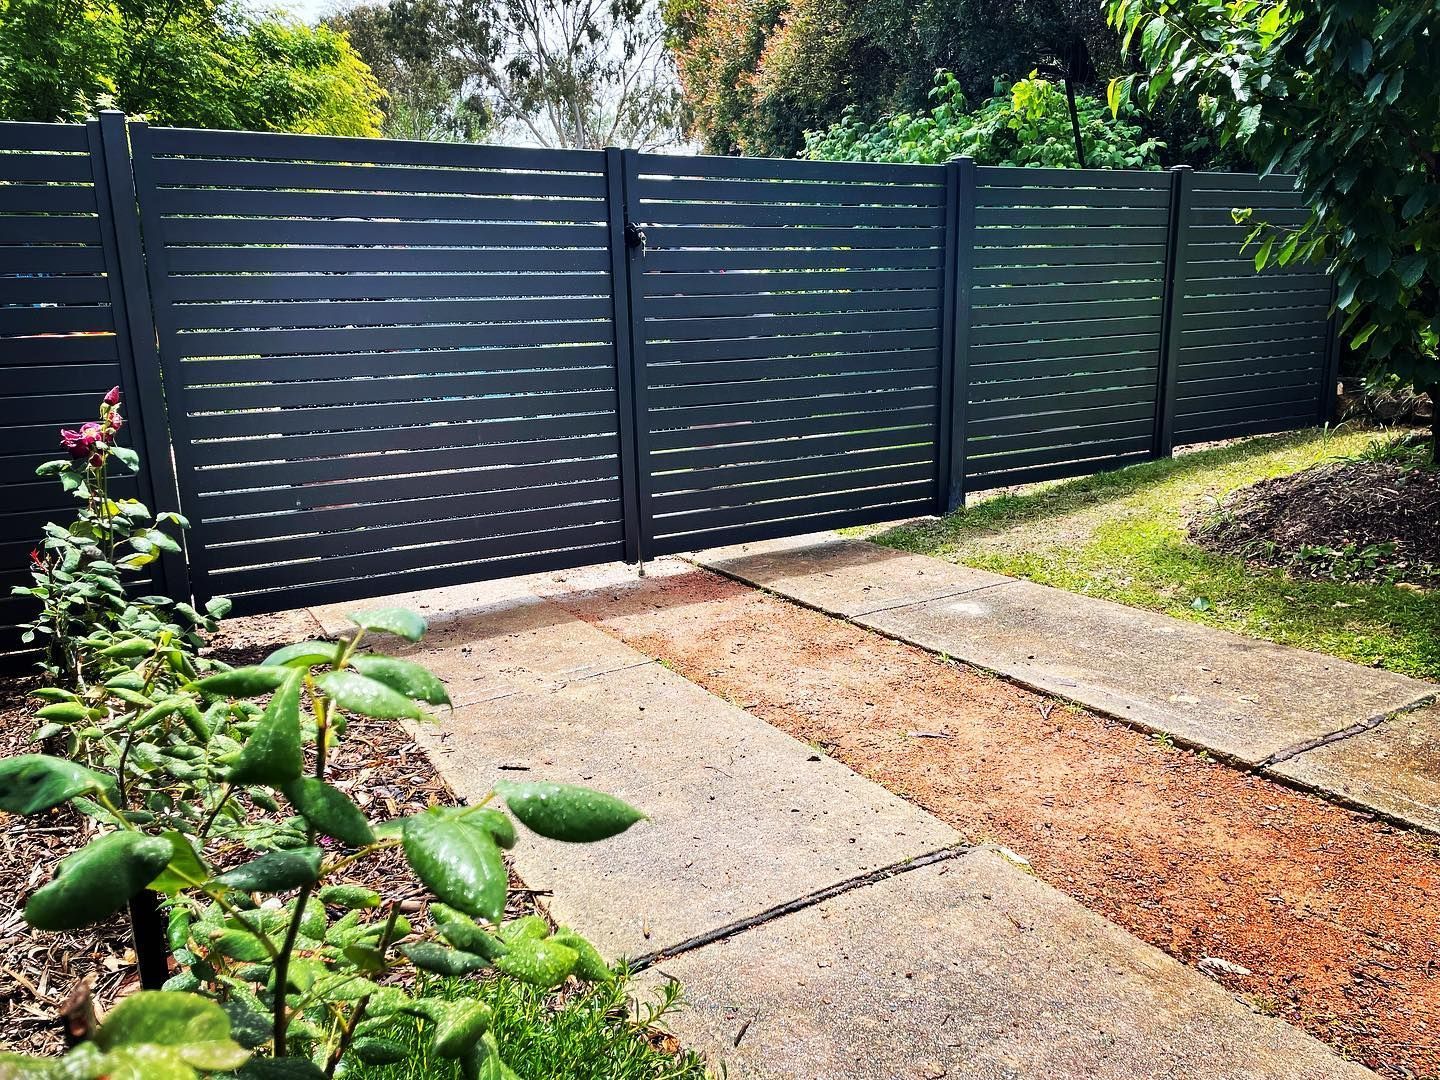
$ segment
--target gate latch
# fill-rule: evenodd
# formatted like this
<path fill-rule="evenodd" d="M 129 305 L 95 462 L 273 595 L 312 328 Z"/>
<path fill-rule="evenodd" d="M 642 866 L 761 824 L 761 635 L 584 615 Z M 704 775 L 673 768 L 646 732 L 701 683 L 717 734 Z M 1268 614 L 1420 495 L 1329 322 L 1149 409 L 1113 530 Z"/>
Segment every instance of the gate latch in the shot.
<path fill-rule="evenodd" d="M 645 232 L 633 222 L 626 220 L 624 232 L 627 248 L 644 250 L 647 244 Z"/>

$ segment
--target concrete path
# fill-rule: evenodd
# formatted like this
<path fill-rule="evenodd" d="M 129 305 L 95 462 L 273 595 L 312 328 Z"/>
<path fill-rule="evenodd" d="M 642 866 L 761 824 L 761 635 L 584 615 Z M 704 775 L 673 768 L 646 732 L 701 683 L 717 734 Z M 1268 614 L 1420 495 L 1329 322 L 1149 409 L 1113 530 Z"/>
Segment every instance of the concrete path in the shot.
<path fill-rule="evenodd" d="M 692 556 L 694 563 L 906 642 L 947 655 L 1223 757 L 1410 825 L 1440 832 L 1440 759 L 1430 748 L 1440 723 L 1438 711 L 1408 712 L 1434 701 L 1440 687 L 1411 678 L 1105 601 L 858 541 L 823 535 L 718 549 Z"/>
<path fill-rule="evenodd" d="M 457 794 L 478 798 L 499 777 L 532 776 L 587 783 L 628 798 L 653 817 L 603 846 L 568 846 L 525 837 L 515 851 L 516 870 L 531 888 L 553 891 L 551 913 L 612 953 L 638 959 L 648 980 L 679 978 L 691 1007 L 673 1021 L 683 1043 L 704 1051 L 731 1076 L 801 1080 L 964 1077 L 1087 1080 L 1199 1077 L 1241 1080 L 1360 1080 L 1370 1074 L 1282 1021 L 1255 1014 L 1211 981 L 1089 911 L 992 851 L 958 847 L 955 833 L 937 819 L 573 617 L 537 595 L 557 589 L 553 576 L 393 598 L 361 606 L 406 603 L 428 613 L 433 634 L 412 652 L 444 677 L 461 705 L 437 728 L 421 728 L 417 736 Z M 328 633 L 345 628 L 342 605 L 313 611 Z"/>

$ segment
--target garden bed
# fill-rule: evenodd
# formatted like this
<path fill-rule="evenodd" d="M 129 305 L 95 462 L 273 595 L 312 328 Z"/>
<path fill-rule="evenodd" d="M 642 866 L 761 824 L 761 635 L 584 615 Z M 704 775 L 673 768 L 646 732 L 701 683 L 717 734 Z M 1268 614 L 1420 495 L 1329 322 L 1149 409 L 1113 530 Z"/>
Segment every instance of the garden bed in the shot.
<path fill-rule="evenodd" d="M 1440 582 L 1440 470 L 1399 462 L 1355 460 L 1319 465 L 1291 475 L 1266 479 L 1231 493 L 1215 508 L 1198 515 L 1190 524 L 1189 538 L 1209 550 L 1284 569 L 1302 578 L 1397 583 L 1430 588 Z"/>
<path fill-rule="evenodd" d="M 140 987 L 127 919 L 119 914 L 100 926 L 64 933 L 34 931 L 20 914 L 27 894 L 46 880 L 58 860 L 81 845 L 95 829 L 93 822 L 66 805 L 39 819 L 0 814 L 0 864 L 20 870 L 0 879 L 0 909 L 7 913 L 0 950 L 0 1049 L 58 1055 L 63 1047 L 58 1015 L 68 992 L 87 979 L 101 1011 Z M 623 1019 L 631 1007 L 623 983 L 545 993 L 507 980 L 486 980 L 478 990 L 472 980 L 431 980 L 429 992 L 447 997 L 480 997 L 496 1009 L 495 1029 L 507 1038 L 511 1066 L 526 1078 L 701 1080 L 704 1074 L 697 1061 L 652 1022 L 669 1007 L 664 997 L 642 1004 L 639 1023 Z M 349 793 L 373 819 L 392 818 L 458 802 L 421 748 L 409 739 L 395 740 L 396 724 L 354 717 L 329 767 L 331 783 Z M 225 621 L 209 652 L 233 666 L 255 663 L 282 644 L 314 636 L 317 629 L 307 613 L 295 612 Z M 424 913 L 425 888 L 415 879 L 398 848 L 380 858 L 356 863 L 351 880 L 397 898 L 419 926 L 428 925 Z M 33 706 L 25 696 L 34 679 L 9 679 L 0 707 L 0 755 L 32 752 Z M 458 1068 L 454 1061 L 438 1062 L 423 1053 L 428 1042 L 416 1029 L 413 1061 L 401 1065 L 356 1067 L 348 1075 L 373 1080 L 448 1076 Z M 544 912 L 542 902 L 512 875 L 507 918 Z"/>

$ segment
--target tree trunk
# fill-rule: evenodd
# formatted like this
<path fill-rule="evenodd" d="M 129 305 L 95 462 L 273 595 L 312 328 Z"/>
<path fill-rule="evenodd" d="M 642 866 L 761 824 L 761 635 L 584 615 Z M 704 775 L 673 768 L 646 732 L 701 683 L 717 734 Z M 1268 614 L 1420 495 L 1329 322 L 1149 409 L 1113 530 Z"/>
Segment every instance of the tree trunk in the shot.
<path fill-rule="evenodd" d="M 136 954 L 142 990 L 160 989 L 168 979 L 170 954 L 167 937 L 167 924 L 160 908 L 158 894 L 146 888 L 130 900 L 129 907 L 133 943 Z"/>
<path fill-rule="evenodd" d="M 1068 108 L 1077 155 L 1078 168 L 1085 168 L 1087 165 L 1078 118 L 1078 111 L 1072 77 L 1068 73 L 1064 80 Z"/>

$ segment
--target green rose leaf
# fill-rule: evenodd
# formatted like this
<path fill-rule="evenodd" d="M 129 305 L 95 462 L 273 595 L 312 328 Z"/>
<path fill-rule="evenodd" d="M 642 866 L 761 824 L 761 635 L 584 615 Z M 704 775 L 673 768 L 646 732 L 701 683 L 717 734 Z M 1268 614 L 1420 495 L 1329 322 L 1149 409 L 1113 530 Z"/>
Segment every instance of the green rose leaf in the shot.
<path fill-rule="evenodd" d="M 78 701 L 66 701 L 42 707 L 37 712 L 37 716 L 42 719 L 64 723 L 80 723 L 91 719 L 91 710 Z"/>
<path fill-rule="evenodd" d="M 462 1001 L 451 1003 L 436 1017 L 432 1048 L 437 1057 L 458 1058 L 472 1049 L 488 1029 L 492 1014 L 490 1007 L 481 1001 Z"/>
<path fill-rule="evenodd" d="M 102 1050 L 109 1051 L 125 1046 L 152 1044 L 171 1046 L 183 1046 L 229 1042 L 230 1020 L 218 1004 L 194 994 L 158 991 L 140 991 L 122 999 L 106 1017 L 95 1037 L 95 1042 Z M 238 1068 L 242 1060 L 229 1065 L 202 1065 L 201 1068 Z"/>
<path fill-rule="evenodd" d="M 297 811 L 317 831 L 350 847 L 363 847 L 375 842 L 375 837 L 365 816 L 348 796 L 333 786 L 311 777 L 303 777 L 285 784 L 281 790 Z"/>
<path fill-rule="evenodd" d="M 268 672 L 267 676 L 279 673 L 283 679 L 233 765 L 228 778 L 231 783 L 243 785 L 254 784 L 278 787 L 300 776 L 303 769 L 299 709 L 304 670 L 286 668 L 254 668 L 241 670 Z"/>
<path fill-rule="evenodd" d="M 330 664 L 337 658 L 339 647 L 335 642 L 315 641 L 307 641 L 286 646 L 271 653 L 261 662 L 261 666 L 285 666 L 309 668 L 322 664 Z"/>
<path fill-rule="evenodd" d="M 326 887 L 319 890 L 317 897 L 322 904 L 354 910 L 378 908 L 382 904 L 383 897 L 376 891 L 362 886 L 341 884 Z"/>
<path fill-rule="evenodd" d="M 158 876 L 147 885 L 150 889 L 173 896 L 197 883 L 203 883 L 209 878 L 210 873 L 185 835 L 177 830 L 171 830 L 162 835 L 172 844 L 172 857 Z"/>
<path fill-rule="evenodd" d="M 465 913 L 496 923 L 503 914 L 508 888 L 508 878 L 500 849 L 491 834 L 483 827 L 433 809 L 406 819 L 403 828 L 403 846 L 407 860 L 421 881 L 441 900 Z"/>
<path fill-rule="evenodd" d="M 351 658 L 350 663 L 353 668 L 365 675 L 388 686 L 408 698 L 436 705 L 450 705 L 451 701 L 444 683 L 428 670 L 420 665 L 401 659 L 373 654 L 361 654 Z"/>
<path fill-rule="evenodd" d="M 403 1060 L 409 1053 L 405 1045 L 395 1040 L 378 1036 L 371 1036 L 357 1039 L 352 1044 L 351 1049 L 361 1062 L 370 1065 L 379 1065 L 392 1064 Z"/>
<path fill-rule="evenodd" d="M 577 961 L 571 973 L 588 982 L 608 982 L 614 977 L 614 973 L 594 945 L 573 931 L 563 930 L 553 935 L 549 940 L 574 950 L 577 954 Z"/>
<path fill-rule="evenodd" d="M 241 1080 L 327 1080 L 325 1073 L 308 1059 L 293 1056 L 284 1058 L 254 1057 L 237 1073 Z"/>
<path fill-rule="evenodd" d="M 27 754 L 0 759 L 0 810 L 23 815 L 35 814 L 59 805 L 77 796 L 114 792 L 114 781 L 109 777 L 70 760 L 41 754 Z"/>
<path fill-rule="evenodd" d="M 498 810 L 485 808 L 469 811 L 465 816 L 488 830 L 501 848 L 508 850 L 512 849 L 518 841 L 514 825 L 510 818 Z"/>
<path fill-rule="evenodd" d="M 323 852 L 317 847 L 306 847 L 297 849 L 273 851 L 215 877 L 215 883 L 245 892 L 281 892 L 312 883 L 318 879 Z"/>
<path fill-rule="evenodd" d="M 283 668 L 262 665 L 238 668 L 209 675 L 194 683 L 192 688 L 209 695 L 227 697 L 256 697 L 280 688 L 291 676 L 291 672 Z"/>
<path fill-rule="evenodd" d="M 32 894 L 25 905 L 24 916 L 31 925 L 43 930 L 68 930 L 90 925 L 119 910 L 169 863 L 174 850 L 169 839 L 128 831 L 118 831 L 99 836 L 60 863 L 54 880 Z"/>
<path fill-rule="evenodd" d="M 487 967 L 490 963 L 484 956 L 442 946 L 433 942 L 420 942 L 400 946 L 400 950 L 416 967 L 428 972 L 448 976 L 461 976 Z"/>
<path fill-rule="evenodd" d="M 492 960 L 507 951 L 507 946 L 503 940 L 480 927 L 466 915 L 442 903 L 437 902 L 430 905 L 430 912 L 436 923 L 440 933 L 450 944 L 463 951 L 473 953 Z"/>
<path fill-rule="evenodd" d="M 324 673 L 316 681 L 317 686 L 340 707 L 356 714 L 376 719 L 425 719 L 425 714 L 407 697 L 384 683 L 353 671 L 345 670 Z"/>
<path fill-rule="evenodd" d="M 532 831 L 547 838 L 569 842 L 595 842 L 621 833 L 637 822 L 646 818 L 644 813 L 615 797 L 580 786 L 541 782 L 500 782 L 495 785 L 495 792 L 502 797 L 513 814 Z"/>
<path fill-rule="evenodd" d="M 415 612 L 400 608 L 375 609 L 346 616 L 353 624 L 364 629 L 389 633 L 416 642 L 422 638 L 427 628 L 424 618 Z"/>
<path fill-rule="evenodd" d="M 546 989 L 559 985 L 575 968 L 579 960 L 579 951 L 552 938 L 540 940 L 525 938 L 511 943 L 506 953 L 495 960 L 496 968 L 524 982 Z"/>

